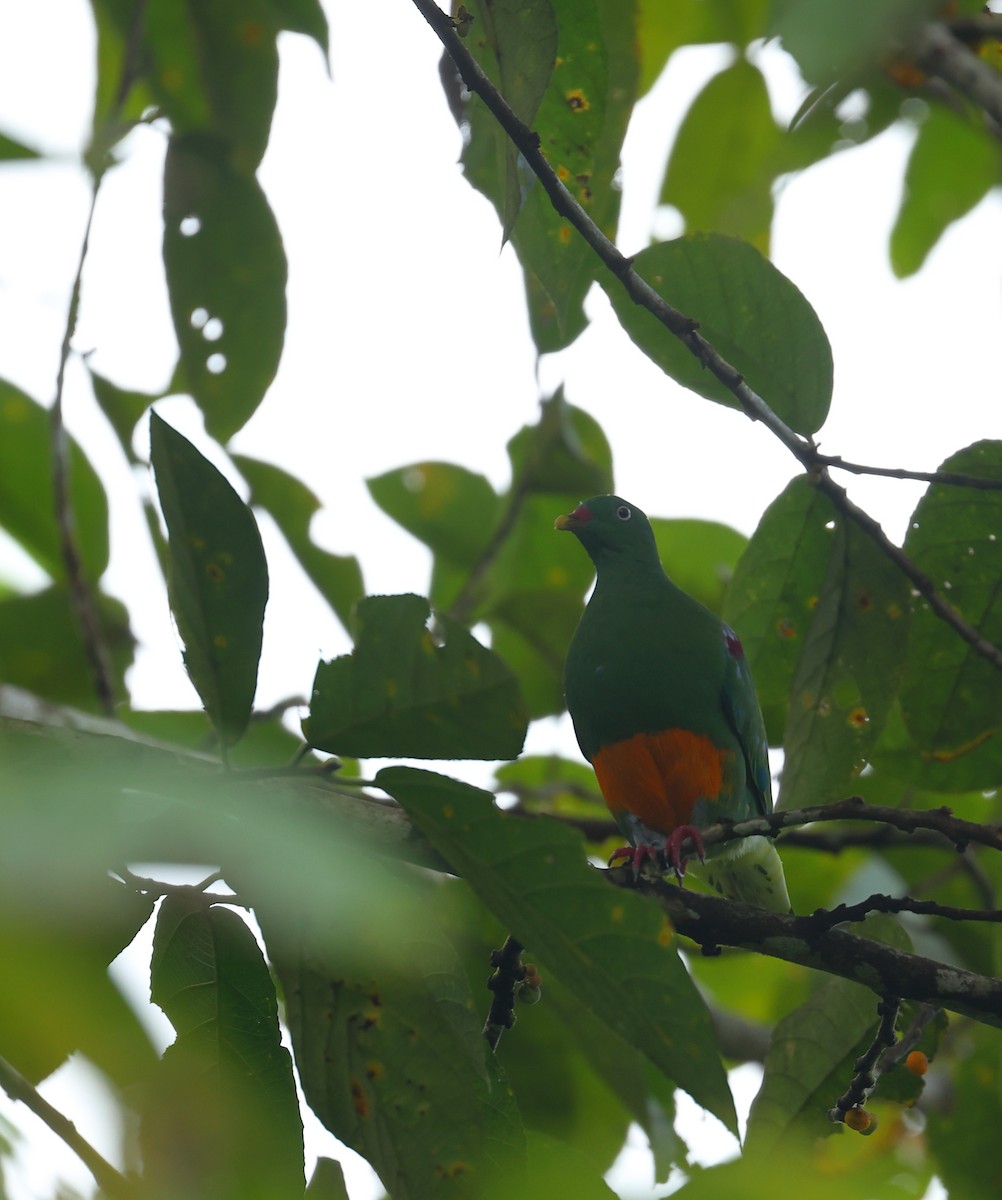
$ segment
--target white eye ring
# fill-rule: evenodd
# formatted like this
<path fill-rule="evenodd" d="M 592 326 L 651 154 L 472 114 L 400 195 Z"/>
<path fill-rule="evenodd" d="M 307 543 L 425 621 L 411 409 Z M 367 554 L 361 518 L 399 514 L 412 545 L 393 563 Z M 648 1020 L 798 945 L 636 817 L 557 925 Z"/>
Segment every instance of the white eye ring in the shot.
<path fill-rule="evenodd" d="M 630 519 L 632 515 L 632 511 L 627 505 L 621 505 L 616 511 L 617 518 L 622 521 L 626 521 Z"/>

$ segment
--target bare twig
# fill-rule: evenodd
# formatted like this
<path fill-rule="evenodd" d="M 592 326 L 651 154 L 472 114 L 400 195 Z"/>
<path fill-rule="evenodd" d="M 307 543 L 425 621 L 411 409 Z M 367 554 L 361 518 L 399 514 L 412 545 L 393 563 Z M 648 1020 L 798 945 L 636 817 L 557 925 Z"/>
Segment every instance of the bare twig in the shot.
<path fill-rule="evenodd" d="M 50 416 L 50 432 L 55 513 L 63 562 L 66 571 L 72 608 L 82 636 L 84 648 L 93 678 L 95 692 L 102 711 L 109 716 L 114 713 L 115 693 L 110 656 L 78 545 L 75 517 L 70 489 L 70 462 L 69 445 L 63 418 L 63 400 L 65 373 L 78 318 L 82 276 L 87 253 L 100 182 L 99 176 L 93 183 L 89 208 L 77 268 L 73 282 L 60 353 L 55 397 Z"/>
<path fill-rule="evenodd" d="M 809 918 L 824 928 L 831 928 L 839 924 L 861 921 L 874 912 L 889 914 L 911 913 L 918 915 L 936 916 L 955 921 L 1002 923 L 1002 909 L 972 909 L 946 905 L 933 901 L 918 900 L 910 896 L 894 897 L 878 893 L 854 904 L 840 904 L 831 909 L 819 909 Z"/>
<path fill-rule="evenodd" d="M 789 427 L 746 382 L 743 377 L 698 331 L 698 322 L 670 304 L 632 268 L 632 260 L 622 254 L 571 195 L 541 150 L 539 136 L 520 121 L 462 42 L 449 17 L 433 0 L 412 0 L 452 58 L 468 90 L 479 95 L 538 178 L 556 212 L 574 226 L 611 273 L 621 282 L 630 299 L 650 312 L 674 336 L 731 392 L 749 418 L 761 421 L 801 463 L 817 485 L 845 517 L 853 521 L 907 577 L 938 617 L 953 628 L 976 652 L 1002 671 L 1002 651 L 984 638 L 937 592 L 934 584 L 885 534 L 878 522 L 854 504 L 818 461 L 815 444 Z M 953 43 L 944 29 L 943 36 Z"/>
<path fill-rule="evenodd" d="M 978 106 L 1002 127 L 1002 76 L 981 60 L 942 23 L 932 22 L 921 27 L 915 38 L 911 50 L 918 65 L 929 74 L 937 76 Z"/>
<path fill-rule="evenodd" d="M 876 1008 L 880 1019 L 877 1031 L 870 1045 L 854 1064 L 854 1074 L 848 1088 L 828 1113 L 829 1119 L 834 1123 L 846 1122 L 846 1115 L 850 1110 L 861 1106 L 876 1086 L 879 1073 L 878 1061 L 887 1049 L 894 1046 L 896 1041 L 896 1024 L 901 1005 L 899 999 L 883 998 Z M 872 1121 L 868 1121 L 861 1131 L 867 1132 L 872 1129 Z"/>
<path fill-rule="evenodd" d="M 139 1194 L 132 1182 L 101 1155 L 80 1134 L 73 1123 L 44 1099 L 33 1085 L 5 1059 L 0 1058 L 0 1086 L 12 1100 L 21 1102 L 45 1123 L 80 1159 L 90 1171 L 99 1187 L 113 1200 L 131 1200 Z"/>
<path fill-rule="evenodd" d="M 819 452 L 814 455 L 814 461 L 820 466 L 841 470 L 860 475 L 868 475 L 899 480 L 911 480 L 921 482 L 981 490 L 1002 490 L 1002 479 L 995 479 L 953 472 L 935 471 L 926 472 L 902 468 L 888 468 L 857 463 L 848 461 L 837 455 L 827 455 Z"/>

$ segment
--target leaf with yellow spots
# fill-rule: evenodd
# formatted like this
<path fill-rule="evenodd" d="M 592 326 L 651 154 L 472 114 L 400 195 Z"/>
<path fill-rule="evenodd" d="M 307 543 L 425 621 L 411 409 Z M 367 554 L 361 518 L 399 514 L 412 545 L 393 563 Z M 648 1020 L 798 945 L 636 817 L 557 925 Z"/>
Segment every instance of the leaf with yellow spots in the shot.
<path fill-rule="evenodd" d="M 185 439 L 154 413 L 151 417 L 151 458 L 169 538 L 169 588 L 172 611 L 184 645 L 185 667 L 223 744 L 239 740 L 249 721 L 256 685 L 264 612 L 268 594 L 268 573 L 259 531 L 252 514 L 222 474 Z"/>
<path fill-rule="evenodd" d="M 586 860 L 580 835 L 561 823 L 543 818 L 529 822 L 501 814 L 489 793 L 444 776 L 407 767 L 390 767 L 379 771 L 377 782 L 400 802 L 419 829 L 501 923 L 530 952 L 544 978 L 553 974 L 597 1017 L 733 1130 L 737 1127 L 732 1101 L 707 1009 L 673 946 L 664 944 L 661 910 L 630 891 L 616 892 Z"/>
<path fill-rule="evenodd" d="M 315 677 L 309 718 L 304 723 L 304 733 L 312 747 L 356 757 L 396 757 L 446 759 L 511 759 L 519 753 L 526 733 L 527 715 L 516 678 L 499 657 L 479 643 L 461 624 L 441 615 L 436 618 L 435 637 L 428 634 L 429 604 L 423 597 L 412 595 L 367 597 L 356 606 L 356 644 L 352 653 L 319 665 Z"/>

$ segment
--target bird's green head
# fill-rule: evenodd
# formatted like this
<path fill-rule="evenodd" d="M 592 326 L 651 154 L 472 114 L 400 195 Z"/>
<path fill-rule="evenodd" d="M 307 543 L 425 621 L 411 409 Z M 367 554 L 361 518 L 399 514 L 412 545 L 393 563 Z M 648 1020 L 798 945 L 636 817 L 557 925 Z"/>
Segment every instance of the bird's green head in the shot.
<path fill-rule="evenodd" d="M 647 517 L 640 509 L 617 496 L 605 495 L 591 498 L 578 506 L 571 513 L 559 516 L 555 522 L 556 530 L 573 532 L 598 568 L 606 564 L 634 562 L 646 566 L 660 566 L 653 530 Z"/>

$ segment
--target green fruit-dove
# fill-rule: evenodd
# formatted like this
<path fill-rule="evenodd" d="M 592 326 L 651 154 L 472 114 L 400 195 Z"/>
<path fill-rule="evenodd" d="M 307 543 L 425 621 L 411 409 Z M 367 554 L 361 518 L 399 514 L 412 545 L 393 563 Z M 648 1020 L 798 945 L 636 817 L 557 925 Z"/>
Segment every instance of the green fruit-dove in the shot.
<path fill-rule="evenodd" d="M 593 497 L 555 522 L 556 529 L 572 531 L 592 559 L 597 573 L 596 586 L 572 640 L 565 668 L 566 700 L 581 751 L 591 763 L 607 805 L 633 850 L 623 848 L 637 870 L 646 857 L 660 858 L 682 875 L 685 865 L 680 846 L 688 837 L 704 859 L 700 829 L 719 819 L 740 820 L 770 812 L 773 806 L 766 734 L 750 671 L 736 633 L 668 579 L 660 561 L 652 528 L 644 513 L 618 496 Z M 790 906 L 782 865 L 771 840 L 758 835 L 712 849 L 702 873 L 718 892 L 768 910 L 789 912 Z"/>

